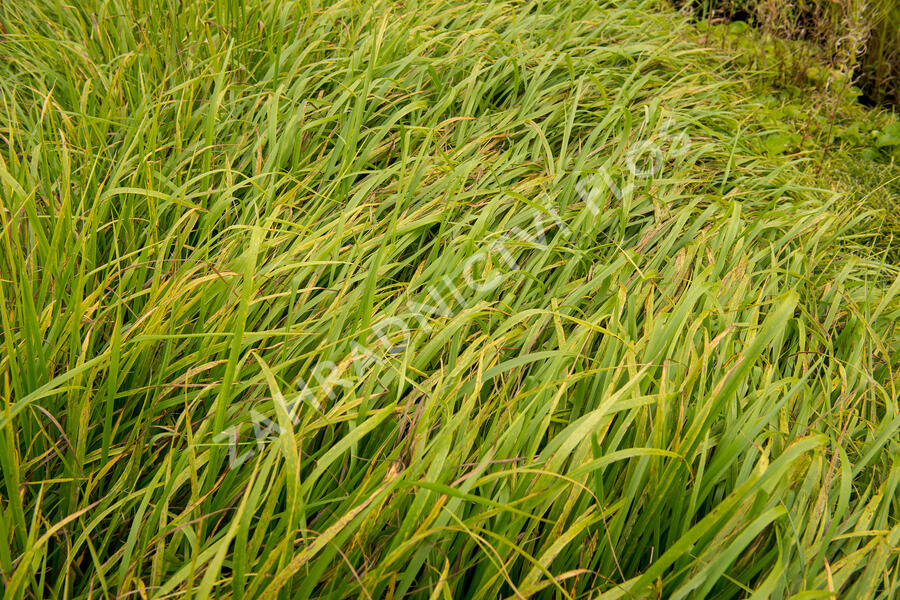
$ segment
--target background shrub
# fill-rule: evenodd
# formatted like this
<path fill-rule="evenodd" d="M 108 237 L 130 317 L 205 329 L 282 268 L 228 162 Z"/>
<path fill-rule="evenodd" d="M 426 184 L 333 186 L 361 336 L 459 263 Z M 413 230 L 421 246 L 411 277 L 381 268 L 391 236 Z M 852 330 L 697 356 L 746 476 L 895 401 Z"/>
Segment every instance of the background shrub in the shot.
<path fill-rule="evenodd" d="M 813 43 L 808 52 L 792 53 L 779 57 L 779 65 L 785 74 L 802 75 L 809 66 L 814 54 L 835 68 L 855 74 L 865 100 L 872 104 L 897 106 L 900 102 L 900 7 L 895 0 L 693 0 L 691 5 L 697 14 L 704 19 L 720 19 L 746 21 L 758 27 L 767 33 L 781 38 L 805 40 Z"/>

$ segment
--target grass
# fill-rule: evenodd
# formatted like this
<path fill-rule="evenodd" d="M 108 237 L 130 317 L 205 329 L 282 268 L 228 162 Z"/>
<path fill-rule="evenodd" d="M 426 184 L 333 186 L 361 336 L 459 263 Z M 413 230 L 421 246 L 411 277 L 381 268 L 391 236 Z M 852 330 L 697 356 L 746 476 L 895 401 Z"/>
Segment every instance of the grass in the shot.
<path fill-rule="evenodd" d="M 0 424 L 0 581 L 8 598 L 307 598 L 380 597 L 737 598 L 893 598 L 900 589 L 900 462 L 897 363 L 900 279 L 874 234 L 884 212 L 823 186 L 813 155 L 768 152 L 766 141 L 786 128 L 765 122 L 732 53 L 702 47 L 691 24 L 658 2 L 455 2 L 198 2 L 99 0 L 77 4 L 32 0 L 0 7 L 0 199 L 0 387 L 4 401 Z"/>
<path fill-rule="evenodd" d="M 709 25 L 706 21 L 697 23 L 700 44 L 716 46 L 736 55 L 734 64 L 742 69 L 741 85 L 747 102 L 753 103 L 755 125 L 769 131 L 762 145 L 766 154 L 802 160 L 818 186 L 825 187 L 842 196 L 847 204 L 859 203 L 878 209 L 880 217 L 865 229 L 875 234 L 874 251 L 888 261 L 897 264 L 900 250 L 896 242 L 900 237 L 900 127 L 896 114 L 884 109 L 870 109 L 859 101 L 863 92 L 843 73 L 830 67 L 828 62 L 810 41 L 773 39 L 764 28 L 752 28 L 741 22 Z M 785 56 L 806 64 L 803 72 L 788 73 L 783 62 Z"/>

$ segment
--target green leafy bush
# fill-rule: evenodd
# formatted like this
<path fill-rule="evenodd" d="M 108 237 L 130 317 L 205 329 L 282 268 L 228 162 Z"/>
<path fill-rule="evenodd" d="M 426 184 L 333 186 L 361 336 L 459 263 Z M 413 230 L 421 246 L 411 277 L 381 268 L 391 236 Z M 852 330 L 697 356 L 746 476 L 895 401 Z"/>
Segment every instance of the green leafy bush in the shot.
<path fill-rule="evenodd" d="M 860 60 L 859 72 L 861 85 L 865 87 L 872 101 L 882 104 L 891 104 L 900 108 L 900 4 L 894 0 L 872 0 L 873 6 L 871 10 L 871 34 L 864 52 Z"/>
<path fill-rule="evenodd" d="M 693 0 L 690 5 L 705 19 L 717 18 L 746 20 L 764 31 L 785 39 L 801 39 L 814 42 L 820 51 L 818 58 L 839 69 L 857 76 L 862 90 L 869 101 L 879 104 L 900 104 L 900 5 L 894 0 Z M 782 66 L 795 71 L 805 71 L 808 66 L 807 57 L 802 53 L 785 55 Z"/>

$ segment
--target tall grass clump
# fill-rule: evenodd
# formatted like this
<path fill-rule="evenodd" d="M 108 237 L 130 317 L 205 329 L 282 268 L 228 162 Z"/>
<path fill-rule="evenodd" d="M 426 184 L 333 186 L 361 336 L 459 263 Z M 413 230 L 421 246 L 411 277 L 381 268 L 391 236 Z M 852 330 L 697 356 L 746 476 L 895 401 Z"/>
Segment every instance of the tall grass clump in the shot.
<path fill-rule="evenodd" d="M 454 598 L 894 598 L 900 590 L 900 409 L 896 384 L 900 287 L 897 268 L 871 249 L 870 209 L 821 188 L 806 163 L 765 152 L 774 130 L 764 125 L 731 56 L 692 44 L 686 21 L 653 0 L 607 3 L 338 0 L 334 2 L 28 1 L 0 7 L 0 392 L 0 582 L 7 598 Z"/>

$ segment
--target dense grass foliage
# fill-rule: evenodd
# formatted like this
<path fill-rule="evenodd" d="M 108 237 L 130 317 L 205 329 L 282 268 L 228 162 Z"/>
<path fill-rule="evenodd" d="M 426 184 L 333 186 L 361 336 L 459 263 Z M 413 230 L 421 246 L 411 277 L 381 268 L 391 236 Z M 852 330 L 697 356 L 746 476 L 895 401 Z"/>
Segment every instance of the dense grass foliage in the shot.
<path fill-rule="evenodd" d="M 900 592 L 900 409 L 897 388 L 898 270 L 869 249 L 877 213 L 819 186 L 806 164 L 766 150 L 775 130 L 761 122 L 730 55 L 700 48 L 688 22 L 653 2 L 357 2 L 173 2 L 32 0 L 0 7 L 0 248 L 0 391 L 0 540 L 0 577 L 8 598 L 342 598 L 346 597 L 769 598 L 892 598 Z"/>

